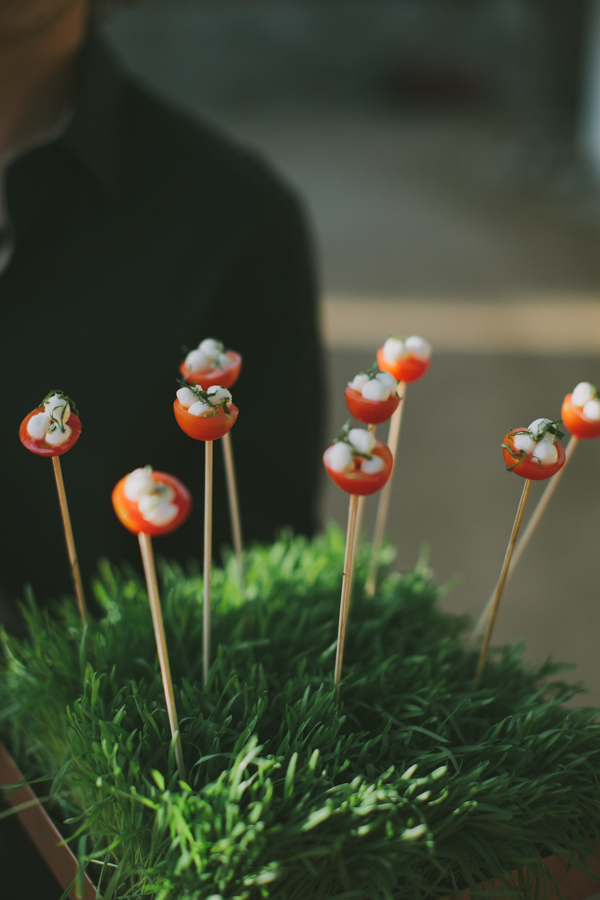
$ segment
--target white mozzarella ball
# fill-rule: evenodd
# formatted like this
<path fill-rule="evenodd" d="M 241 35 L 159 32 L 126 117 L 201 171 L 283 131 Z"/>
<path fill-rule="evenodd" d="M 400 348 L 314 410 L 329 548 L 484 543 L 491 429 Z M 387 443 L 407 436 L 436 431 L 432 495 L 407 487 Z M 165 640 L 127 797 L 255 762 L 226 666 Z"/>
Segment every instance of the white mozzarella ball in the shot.
<path fill-rule="evenodd" d="M 539 437 L 544 429 L 544 426 L 550 424 L 551 420 L 544 418 L 538 418 L 531 423 L 528 427 L 528 430 L 534 438 Z"/>
<path fill-rule="evenodd" d="M 393 364 L 402 358 L 408 355 L 403 341 L 399 339 L 391 337 L 386 340 L 382 349 L 384 358 L 388 363 Z"/>
<path fill-rule="evenodd" d="M 193 391 L 189 388 L 185 387 L 181 387 L 177 392 L 177 397 L 181 405 L 185 408 L 189 407 L 196 402 L 197 398 Z"/>
<path fill-rule="evenodd" d="M 374 377 L 383 384 L 389 389 L 390 393 L 394 393 L 397 389 L 397 382 L 395 378 L 388 372 L 380 372 Z"/>
<path fill-rule="evenodd" d="M 524 451 L 526 455 L 531 455 L 536 446 L 536 443 L 530 435 L 526 433 L 516 434 L 513 440 L 514 448 L 519 451 Z"/>
<path fill-rule="evenodd" d="M 381 471 L 384 467 L 384 461 L 378 456 L 374 455 L 371 459 L 366 460 L 362 460 L 361 465 L 361 470 L 366 474 L 375 474 Z"/>
<path fill-rule="evenodd" d="M 126 478 L 124 486 L 125 497 L 137 503 L 143 495 L 155 489 L 156 484 L 152 476 L 152 469 L 148 466 L 144 468 L 138 468 L 131 472 Z"/>
<path fill-rule="evenodd" d="M 348 438 L 352 446 L 360 453 L 369 454 L 375 446 L 375 437 L 367 430 L 360 428 L 354 428 L 349 431 Z"/>
<path fill-rule="evenodd" d="M 594 399 L 594 388 L 589 382 L 583 382 L 577 384 L 572 393 L 571 398 L 571 405 L 578 407 L 582 407 L 590 400 Z"/>
<path fill-rule="evenodd" d="M 63 432 L 59 427 L 55 427 L 54 430 L 50 430 L 47 432 L 44 440 L 49 445 L 53 447 L 57 447 L 62 445 L 68 441 L 72 434 L 72 429 L 66 424 Z"/>
<path fill-rule="evenodd" d="M 342 472 L 353 463 L 353 458 L 351 449 L 346 442 L 339 441 L 328 448 L 325 452 L 325 460 L 328 467 L 334 471 L 338 472 Z"/>
<path fill-rule="evenodd" d="M 199 372 L 208 370 L 212 368 L 212 361 L 209 355 L 199 349 L 197 349 L 192 351 L 186 356 L 185 363 L 186 368 L 191 372 L 199 371 Z"/>
<path fill-rule="evenodd" d="M 231 365 L 233 360 L 227 353 L 224 353 L 219 355 L 215 362 L 215 364 L 219 369 L 223 370 L 227 368 Z"/>
<path fill-rule="evenodd" d="M 192 415 L 196 416 L 200 416 L 210 412 L 214 411 L 212 405 L 203 401 L 197 401 L 189 407 L 188 412 Z"/>
<path fill-rule="evenodd" d="M 583 415 L 587 418 L 595 422 L 600 421 L 600 400 L 595 399 L 591 399 L 586 402 L 583 408 Z"/>
<path fill-rule="evenodd" d="M 71 411 L 68 402 L 64 399 L 55 394 L 46 401 L 44 405 L 45 412 L 52 416 L 57 420 L 66 423 L 70 417 Z"/>
<path fill-rule="evenodd" d="M 223 387 L 215 385 L 208 388 L 207 393 L 212 403 L 218 404 L 225 400 L 229 404 L 232 400 L 232 396 L 229 390 Z"/>
<path fill-rule="evenodd" d="M 32 416 L 27 425 L 27 434 L 35 440 L 39 441 L 45 438 L 50 422 L 50 416 L 44 411 Z"/>
<path fill-rule="evenodd" d="M 538 459 L 543 466 L 549 466 L 555 464 L 558 459 L 558 452 L 556 447 L 550 440 L 544 439 L 536 445 L 531 458 Z"/>
<path fill-rule="evenodd" d="M 419 336 L 411 336 L 406 339 L 404 343 L 406 349 L 416 357 L 421 360 L 425 361 L 430 359 L 432 350 L 431 346 L 428 341 Z"/>
<path fill-rule="evenodd" d="M 390 392 L 388 388 L 377 379 L 375 378 L 368 381 L 362 388 L 362 395 L 365 399 L 377 401 L 384 401 L 388 399 Z"/>
<path fill-rule="evenodd" d="M 224 349 L 223 343 L 212 338 L 208 338 L 201 342 L 198 349 L 213 359 L 221 354 Z"/>
<path fill-rule="evenodd" d="M 361 392 L 363 387 L 369 380 L 369 376 L 365 373 L 361 373 L 356 375 L 354 379 L 348 385 L 358 392 Z"/>
<path fill-rule="evenodd" d="M 175 496 L 173 489 L 168 486 L 164 486 L 152 493 L 147 493 L 143 494 L 138 503 L 138 509 L 143 518 L 155 525 L 159 526 L 164 525 L 171 521 L 178 514 L 178 507 L 171 502 Z"/>

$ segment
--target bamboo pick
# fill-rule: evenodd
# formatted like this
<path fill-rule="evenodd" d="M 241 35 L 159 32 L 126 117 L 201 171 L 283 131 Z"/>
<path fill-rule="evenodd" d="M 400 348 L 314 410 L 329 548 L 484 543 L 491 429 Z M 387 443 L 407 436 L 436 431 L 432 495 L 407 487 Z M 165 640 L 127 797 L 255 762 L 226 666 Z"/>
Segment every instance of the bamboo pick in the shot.
<path fill-rule="evenodd" d="M 213 441 L 205 441 L 205 495 L 204 518 L 204 531 L 203 610 L 203 621 L 204 625 L 203 640 L 203 686 L 206 688 L 210 666 L 211 644 L 211 584 L 212 562 L 212 499 L 213 477 Z"/>
<path fill-rule="evenodd" d="M 171 733 L 175 738 L 175 755 L 180 778 L 185 781 L 186 773 L 180 735 L 165 634 L 157 579 L 151 537 L 141 531 L 138 536 L 142 558 L 159 660 Z"/>
<path fill-rule="evenodd" d="M 356 553 L 359 545 L 366 501 L 366 496 L 359 496 L 358 500 L 357 517 L 355 529 L 355 547 L 354 552 Z M 376 425 L 372 424 L 368 424 L 368 430 L 374 437 L 376 432 Z M 350 595 L 350 599 L 349 603 L 351 603 L 352 597 L 352 589 L 351 587 Z"/>
<path fill-rule="evenodd" d="M 530 479 L 526 479 L 524 485 L 505 556 L 500 576 L 495 591 L 491 613 L 487 625 L 476 673 L 476 682 L 480 680 L 499 605 L 506 582 L 513 552 L 518 536 L 532 483 Z"/>
<path fill-rule="evenodd" d="M 358 504 L 358 495 L 350 495 L 346 544 L 340 608 L 340 613 L 335 668 L 336 703 L 339 703 L 340 687 L 342 673 L 343 657 L 349 605 L 354 565 L 356 546 L 355 538 Z"/>
<path fill-rule="evenodd" d="M 57 488 L 65 535 L 68 554 L 71 568 L 71 572 L 79 610 L 82 621 L 85 621 L 86 609 L 84 590 L 73 534 L 59 456 L 52 456 L 52 462 Z"/>
<path fill-rule="evenodd" d="M 378 561 L 385 532 L 393 477 L 393 472 L 380 494 L 373 539 L 369 572 L 365 588 L 365 595 L 370 598 L 374 596 L 378 569 Z M 401 402 L 391 417 L 388 438 L 388 446 L 392 453 L 395 466 L 402 416 L 405 400 L 406 382 L 399 382 L 397 392 Z"/>
<path fill-rule="evenodd" d="M 234 549 L 242 591 L 245 591 L 245 578 L 243 558 L 243 543 L 240 511 L 234 462 L 231 437 L 228 431 L 222 438 L 222 444 L 226 476 L 230 517 Z"/>
<path fill-rule="evenodd" d="M 572 435 L 565 449 L 565 462 L 561 469 L 549 480 L 515 548 L 507 576 L 507 582 L 512 575 L 533 535 L 547 507 L 573 453 L 579 441 L 577 437 Z M 493 604 L 495 591 L 493 591 L 477 621 L 469 638 L 468 647 L 472 647 L 483 632 Z"/>

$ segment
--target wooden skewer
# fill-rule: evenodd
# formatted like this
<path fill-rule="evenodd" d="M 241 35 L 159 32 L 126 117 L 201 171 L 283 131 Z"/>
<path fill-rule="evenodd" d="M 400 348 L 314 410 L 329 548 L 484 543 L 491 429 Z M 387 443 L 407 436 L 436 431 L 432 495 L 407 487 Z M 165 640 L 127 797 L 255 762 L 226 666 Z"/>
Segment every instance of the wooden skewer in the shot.
<path fill-rule="evenodd" d="M 393 476 L 393 472 L 380 494 L 373 539 L 369 572 L 365 588 L 365 595 L 370 598 L 374 596 L 378 569 L 378 562 L 386 526 Z M 388 446 L 391 451 L 395 464 L 403 410 L 405 401 L 406 383 L 399 382 L 397 392 L 401 402 L 391 417 L 388 438 Z"/>
<path fill-rule="evenodd" d="M 336 702 L 339 702 L 340 688 L 347 621 L 356 549 L 355 535 L 358 509 L 358 495 L 350 495 L 346 544 L 339 619 L 337 650 L 336 654 L 335 671 Z"/>
<path fill-rule="evenodd" d="M 207 684 L 211 658 L 211 584 L 212 562 L 212 499 L 213 477 L 213 441 L 205 441 L 205 495 L 204 518 L 204 529 L 203 614 L 204 631 L 203 636 L 203 684 L 205 689 Z"/>
<path fill-rule="evenodd" d="M 222 445 L 224 458 L 228 495 L 229 508 L 234 548 L 242 592 L 245 588 L 245 579 L 243 557 L 243 542 L 240 511 L 233 455 L 231 437 L 229 431 L 222 437 Z"/>
<path fill-rule="evenodd" d="M 476 672 L 476 682 L 480 680 L 500 601 L 506 583 L 512 556 L 519 532 L 532 483 L 530 479 L 526 479 L 521 496 L 505 556 L 499 580 L 495 590 L 491 612 L 489 617 Z"/>
<path fill-rule="evenodd" d="M 366 501 L 366 496 L 359 496 L 358 498 L 357 519 L 355 529 L 355 544 L 354 553 L 356 554 L 359 546 Z M 374 437 L 376 432 L 376 425 L 372 424 L 368 424 L 368 430 Z M 351 604 L 352 598 L 352 587 L 351 585 L 349 604 Z"/>
<path fill-rule="evenodd" d="M 85 622 L 86 608 L 84 590 L 73 534 L 59 456 L 53 456 L 52 461 L 57 488 L 65 535 L 67 548 L 71 569 L 71 573 L 81 619 Z"/>
<path fill-rule="evenodd" d="M 507 582 L 512 575 L 533 535 L 554 493 L 579 440 L 575 435 L 571 437 L 565 449 L 565 464 L 553 477 L 549 479 L 544 491 L 521 536 L 515 548 L 507 576 Z M 472 647 L 484 631 L 494 601 L 495 591 L 493 591 L 477 621 L 469 638 L 468 647 Z"/>
<path fill-rule="evenodd" d="M 138 537 L 140 546 L 157 648 L 159 661 L 165 696 L 168 716 L 171 732 L 175 739 L 175 755 L 180 778 L 185 781 L 186 774 L 171 675 L 158 587 L 152 544 L 150 536 L 144 533 L 139 533 Z"/>

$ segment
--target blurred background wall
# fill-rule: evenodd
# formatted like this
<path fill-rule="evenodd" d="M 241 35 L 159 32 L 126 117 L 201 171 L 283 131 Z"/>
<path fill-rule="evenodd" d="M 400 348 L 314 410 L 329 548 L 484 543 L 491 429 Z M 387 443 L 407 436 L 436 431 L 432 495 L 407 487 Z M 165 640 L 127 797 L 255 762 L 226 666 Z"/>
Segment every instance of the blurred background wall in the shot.
<path fill-rule="evenodd" d="M 558 417 L 563 396 L 580 380 L 600 383 L 599 233 L 600 123 L 600 3 L 596 0 L 210 0 L 153 2 L 117 12 L 103 28 L 124 62 L 144 81 L 196 115 L 207 116 L 238 139 L 263 151 L 302 195 L 314 224 L 324 293 L 323 326 L 328 358 L 329 436 L 334 436 L 346 417 L 342 387 L 369 362 L 388 333 L 421 333 L 434 343 L 434 360 L 428 377 L 408 390 L 389 526 L 400 569 L 413 565 L 422 543 L 430 543 L 432 564 L 440 581 L 460 574 L 461 581 L 443 602 L 452 610 L 479 610 L 497 579 L 520 492 L 520 480 L 505 473 L 498 446 L 505 431 L 541 416 Z M 495 635 L 499 642 L 524 636 L 532 659 L 550 654 L 577 663 L 576 674 L 591 688 L 590 701 L 600 704 L 600 553 L 600 441 L 582 443 L 529 550 L 505 594 Z M 322 515 L 345 524 L 346 496 L 323 482 Z M 371 502 L 364 520 L 369 535 L 375 510 Z"/>

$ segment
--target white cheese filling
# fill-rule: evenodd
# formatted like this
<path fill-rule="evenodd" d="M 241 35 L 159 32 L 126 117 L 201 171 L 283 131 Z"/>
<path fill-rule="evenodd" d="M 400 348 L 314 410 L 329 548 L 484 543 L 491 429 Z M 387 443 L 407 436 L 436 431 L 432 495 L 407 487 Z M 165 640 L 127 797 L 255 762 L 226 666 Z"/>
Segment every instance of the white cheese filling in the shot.
<path fill-rule="evenodd" d="M 536 460 L 543 466 L 550 466 L 555 464 L 558 460 L 558 450 L 555 443 L 550 436 L 539 439 L 544 431 L 544 426 L 550 424 L 551 420 L 544 418 L 538 418 L 529 425 L 528 429 L 523 432 L 516 434 L 513 439 L 513 445 L 516 450 Z"/>
<path fill-rule="evenodd" d="M 360 428 L 352 428 L 348 434 L 348 439 L 350 444 L 358 453 L 365 454 L 370 454 L 376 444 L 375 437 L 367 430 Z"/>
<path fill-rule="evenodd" d="M 589 399 L 585 404 L 582 411 L 584 416 L 592 421 L 596 422 L 600 421 L 600 400 L 596 399 Z"/>
<path fill-rule="evenodd" d="M 553 442 L 547 439 L 542 439 L 536 446 L 531 455 L 535 459 L 539 460 L 542 466 L 549 466 L 555 464 L 558 459 L 558 452 L 556 447 Z"/>
<path fill-rule="evenodd" d="M 359 373 L 348 385 L 362 395 L 365 399 L 377 401 L 387 401 L 390 395 L 396 392 L 397 388 L 397 382 L 390 373 L 384 372 L 380 372 L 371 377 L 366 373 Z"/>
<path fill-rule="evenodd" d="M 587 382 L 583 382 L 577 384 L 572 393 L 571 398 L 571 404 L 576 407 L 584 407 L 588 401 L 593 400 L 595 396 L 594 386 Z"/>
<path fill-rule="evenodd" d="M 347 443 L 340 441 L 328 447 L 325 453 L 325 460 L 328 467 L 335 472 L 342 472 L 353 464 L 353 457 L 351 449 Z"/>
<path fill-rule="evenodd" d="M 403 340 L 397 338 L 391 337 L 386 340 L 383 346 L 383 355 L 385 360 L 391 364 L 395 364 L 398 360 L 407 358 L 411 355 L 422 361 L 430 360 L 432 349 L 428 341 L 417 335 L 413 335 Z"/>
<path fill-rule="evenodd" d="M 178 506 L 172 502 L 175 497 L 175 493 L 172 487 L 154 480 L 151 467 L 148 466 L 144 468 L 139 468 L 130 473 L 125 479 L 124 492 L 126 497 L 137 504 L 140 514 L 145 520 L 154 525 L 159 526 L 167 524 L 174 519 L 178 512 Z"/>
<path fill-rule="evenodd" d="M 67 442 L 72 436 L 72 430 L 67 424 L 71 414 L 69 403 L 64 397 L 54 394 L 45 401 L 44 410 L 31 417 L 27 425 L 27 432 L 35 441 L 45 441 L 49 446 L 56 447 L 60 446 Z"/>
<path fill-rule="evenodd" d="M 225 400 L 227 408 L 232 401 L 232 396 L 228 389 L 217 385 L 209 387 L 206 393 L 208 400 L 199 399 L 196 394 L 191 388 L 183 387 L 178 390 L 176 395 L 182 407 L 186 409 L 191 415 L 198 416 L 205 415 L 214 412 Z"/>
<path fill-rule="evenodd" d="M 539 438 L 544 430 L 544 427 L 550 424 L 551 420 L 544 418 L 538 418 L 531 423 L 528 427 L 528 432 L 535 438 Z"/>
<path fill-rule="evenodd" d="M 62 445 L 70 439 L 72 435 L 72 430 L 69 425 L 64 425 L 62 431 L 59 427 L 54 427 L 54 430 L 48 430 L 44 439 L 47 444 L 53 447 L 57 447 Z"/>
<path fill-rule="evenodd" d="M 367 474 L 375 474 L 381 471 L 384 467 L 384 461 L 380 456 L 373 455 L 371 459 L 365 459 L 361 461 L 361 470 Z"/>
<path fill-rule="evenodd" d="M 392 364 L 396 363 L 399 359 L 405 358 L 409 356 L 409 351 L 406 350 L 404 342 L 401 340 L 396 338 L 390 337 L 385 342 L 382 349 L 384 358 L 388 363 Z"/>
<path fill-rule="evenodd" d="M 35 440 L 40 441 L 45 439 L 48 428 L 50 425 L 50 417 L 44 410 L 31 417 L 27 425 L 27 434 Z"/>
<path fill-rule="evenodd" d="M 225 352 L 223 343 L 212 338 L 207 338 L 200 343 L 197 349 L 192 350 L 186 357 L 185 361 L 185 365 L 189 372 L 201 372 L 208 371 L 212 369 L 224 369 L 230 366 L 233 360 L 231 356 Z"/>

